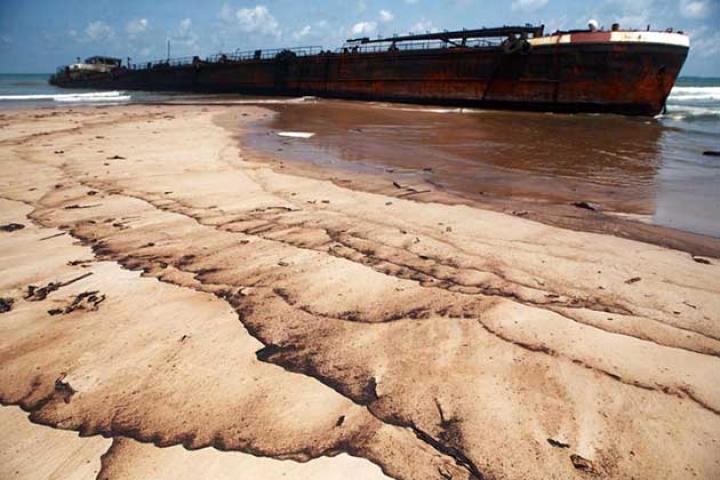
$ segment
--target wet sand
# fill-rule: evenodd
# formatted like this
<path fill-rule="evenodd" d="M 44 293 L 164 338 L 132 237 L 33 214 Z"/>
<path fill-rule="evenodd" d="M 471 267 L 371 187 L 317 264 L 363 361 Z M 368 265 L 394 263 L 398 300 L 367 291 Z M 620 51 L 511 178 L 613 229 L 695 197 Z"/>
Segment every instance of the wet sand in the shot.
<path fill-rule="evenodd" d="M 365 183 L 363 174 L 343 172 L 332 180 L 300 174 L 282 160 L 261 158 L 238 144 L 238 136 L 271 113 L 252 106 L 130 106 L 4 113 L 0 133 L 0 264 L 0 298 L 0 402 L 0 423 L 7 432 L 0 465 L 2 478 L 34 478 L 35 444 L 48 445 L 43 467 L 69 479 L 83 468 L 101 478 L 196 478 L 206 468 L 214 477 L 397 478 L 401 479 L 710 478 L 720 476 L 720 259 L 692 256 L 692 241 L 678 250 L 614 236 L 560 228 L 520 215 L 408 196 L 407 186 L 379 185 L 375 194 L 351 186 Z M 29 412 L 30 425 L 14 406 Z M 61 462 L 71 449 L 73 461 Z"/>

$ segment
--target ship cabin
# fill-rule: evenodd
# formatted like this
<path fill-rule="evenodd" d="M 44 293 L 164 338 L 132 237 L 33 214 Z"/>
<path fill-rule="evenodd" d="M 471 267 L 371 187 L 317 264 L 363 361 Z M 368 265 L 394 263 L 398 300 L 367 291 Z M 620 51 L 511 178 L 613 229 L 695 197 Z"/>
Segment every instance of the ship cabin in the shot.
<path fill-rule="evenodd" d="M 100 56 L 94 56 L 86 59 L 84 64 L 97 65 L 101 65 L 113 67 L 117 68 L 121 66 L 122 60 L 117 58 Z"/>
<path fill-rule="evenodd" d="M 94 56 L 88 58 L 83 62 L 78 61 L 77 63 L 68 66 L 66 71 L 71 72 L 97 72 L 104 73 L 109 72 L 117 68 L 121 67 L 122 60 L 117 58 L 101 56 Z"/>

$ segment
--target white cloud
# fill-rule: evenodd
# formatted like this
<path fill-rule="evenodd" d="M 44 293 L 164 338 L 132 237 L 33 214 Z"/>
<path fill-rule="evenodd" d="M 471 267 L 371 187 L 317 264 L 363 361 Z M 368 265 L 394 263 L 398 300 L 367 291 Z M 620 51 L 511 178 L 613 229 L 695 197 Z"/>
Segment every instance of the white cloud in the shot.
<path fill-rule="evenodd" d="M 186 33 L 190 31 L 192 27 L 192 21 L 190 18 L 186 18 L 182 20 L 181 20 L 179 24 L 179 31 L 182 33 Z"/>
<path fill-rule="evenodd" d="M 127 23 L 126 27 L 126 31 L 129 36 L 133 38 L 147 30 L 149 23 L 146 18 L 136 19 L 131 21 Z"/>
<path fill-rule="evenodd" d="M 434 26 L 433 22 L 425 19 L 424 19 L 417 22 L 411 26 L 409 31 L 413 33 L 418 34 L 428 32 L 437 32 L 440 30 Z"/>
<path fill-rule="evenodd" d="M 393 13 L 387 10 L 382 9 L 384 10 L 380 10 L 379 14 L 381 22 L 391 22 L 395 17 Z"/>
<path fill-rule="evenodd" d="M 242 8 L 235 10 L 227 3 L 222 7 L 220 15 L 222 19 L 237 26 L 242 32 L 249 33 L 257 33 L 270 36 L 279 37 L 281 34 L 280 26 L 278 22 L 265 5 L 257 5 L 251 8 Z"/>
<path fill-rule="evenodd" d="M 702 18 L 709 14 L 710 8 L 709 2 L 705 0 L 681 0 L 679 7 L 682 15 L 687 18 L 695 19 Z"/>
<path fill-rule="evenodd" d="M 304 27 L 294 33 L 293 34 L 293 38 L 297 40 L 299 40 L 304 38 L 311 34 L 312 30 L 312 26 L 310 25 L 305 25 Z"/>
<path fill-rule="evenodd" d="M 572 24 L 568 24 L 570 23 L 569 19 L 567 15 L 563 15 L 556 18 L 552 18 L 545 22 L 545 32 L 553 32 L 559 30 L 563 30 L 567 29 L 571 27 L 575 27 L 578 25 Z M 587 24 L 586 20 L 590 19 L 584 19 L 579 22 L 579 25 Z"/>
<path fill-rule="evenodd" d="M 100 20 L 91 22 L 81 31 L 74 29 L 68 30 L 68 35 L 74 40 L 79 43 L 100 42 L 107 41 L 113 39 L 115 35 L 114 30 L 106 23 Z"/>
<path fill-rule="evenodd" d="M 225 3 L 222 7 L 220 13 L 220 18 L 227 22 L 232 22 L 234 19 L 234 12 L 233 8 L 229 3 Z"/>
<path fill-rule="evenodd" d="M 511 10 L 531 11 L 536 10 L 547 5 L 549 0 L 513 0 L 511 6 Z"/>
<path fill-rule="evenodd" d="M 127 35 L 126 46 L 121 50 L 128 54 L 134 55 L 135 59 L 147 59 L 154 49 L 149 48 L 148 43 L 155 43 L 149 39 L 149 21 L 145 18 L 137 18 L 128 22 L 125 26 L 125 31 Z M 158 37 L 157 45 L 161 42 Z"/>
<path fill-rule="evenodd" d="M 688 33 L 691 40 L 691 51 L 700 58 L 712 58 L 720 56 L 720 32 L 713 30 L 709 31 L 709 28 L 703 26 L 693 31 Z"/>
<path fill-rule="evenodd" d="M 114 30 L 109 25 L 104 22 L 100 21 L 95 21 L 88 24 L 84 32 L 87 40 L 101 42 L 110 39 L 114 36 Z"/>
<path fill-rule="evenodd" d="M 173 47 L 174 48 L 180 45 L 182 54 L 190 53 L 194 54 L 198 47 L 198 41 L 199 37 L 193 29 L 192 19 L 186 18 L 180 21 L 175 31 L 168 37 Z"/>
<path fill-rule="evenodd" d="M 660 7 L 657 0 L 605 0 L 604 2 L 597 5 L 599 7 L 588 11 L 585 17 L 576 19 L 582 25 L 586 24 L 589 18 L 595 18 L 603 25 L 607 27 L 612 23 L 619 23 L 622 28 L 645 28 L 649 23 L 659 22 L 662 15 Z"/>
<path fill-rule="evenodd" d="M 359 22 L 354 25 L 351 29 L 350 33 L 355 36 L 364 35 L 371 35 L 376 31 L 377 27 L 377 22 Z"/>
<path fill-rule="evenodd" d="M 298 29 L 293 32 L 291 36 L 292 40 L 300 42 L 310 43 L 318 45 L 331 45 L 341 43 L 346 37 L 347 32 L 346 28 L 329 22 L 326 20 L 319 20 L 310 24 L 300 25 Z"/>

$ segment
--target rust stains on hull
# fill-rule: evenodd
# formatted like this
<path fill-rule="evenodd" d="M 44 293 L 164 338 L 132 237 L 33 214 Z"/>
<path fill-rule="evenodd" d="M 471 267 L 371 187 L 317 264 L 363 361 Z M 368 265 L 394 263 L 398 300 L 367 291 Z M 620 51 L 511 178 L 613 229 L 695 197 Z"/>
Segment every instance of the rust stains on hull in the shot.
<path fill-rule="evenodd" d="M 239 62 L 215 63 L 198 62 L 191 65 L 156 67 L 140 70 L 119 69 L 111 73 L 79 78 L 57 77 L 52 80 L 57 86 L 68 87 L 138 90 L 161 90 L 272 95 L 310 95 L 325 97 L 457 105 L 477 107 L 568 112 L 611 112 L 632 115 L 654 115 L 661 112 L 688 53 L 688 47 L 667 44 L 602 42 L 596 43 L 579 42 L 538 46 L 527 52 L 506 53 L 500 48 L 445 48 L 429 50 L 387 51 L 372 53 L 324 53 L 302 57 L 287 56 Z"/>

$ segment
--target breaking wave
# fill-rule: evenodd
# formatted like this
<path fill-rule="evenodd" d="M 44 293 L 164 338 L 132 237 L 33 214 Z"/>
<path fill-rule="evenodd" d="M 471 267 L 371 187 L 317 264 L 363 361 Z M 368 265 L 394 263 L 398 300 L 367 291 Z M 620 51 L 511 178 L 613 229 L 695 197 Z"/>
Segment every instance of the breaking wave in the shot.
<path fill-rule="evenodd" d="M 669 100 L 684 101 L 694 101 L 698 100 L 711 101 L 720 101 L 720 87 L 711 86 L 713 87 L 674 87 L 671 92 Z"/>
<path fill-rule="evenodd" d="M 44 101 L 67 102 L 77 103 L 92 102 L 125 102 L 131 99 L 131 95 L 124 95 L 124 92 L 116 91 L 110 91 L 108 92 L 74 93 L 64 94 L 43 94 L 21 95 L 0 95 L 0 101 Z"/>
<path fill-rule="evenodd" d="M 720 119 L 720 86 L 676 86 L 672 90 L 667 103 L 667 112 L 659 117 L 680 121 L 703 121 L 708 120 L 715 121 Z"/>
<path fill-rule="evenodd" d="M 666 118 L 674 120 L 715 120 L 720 119 L 720 107 L 696 107 L 684 105 L 670 104 L 667 105 L 667 113 L 658 116 L 657 118 Z"/>

